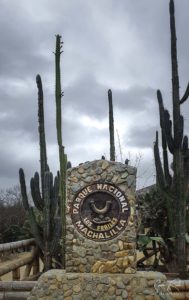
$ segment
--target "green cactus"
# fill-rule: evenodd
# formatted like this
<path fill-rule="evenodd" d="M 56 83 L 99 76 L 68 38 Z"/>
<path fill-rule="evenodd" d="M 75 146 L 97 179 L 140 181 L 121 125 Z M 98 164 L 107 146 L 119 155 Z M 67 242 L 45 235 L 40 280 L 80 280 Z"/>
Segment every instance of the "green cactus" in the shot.
<path fill-rule="evenodd" d="M 60 35 L 56 35 L 56 40 L 55 61 L 55 89 L 56 111 L 56 121 L 57 135 L 57 139 L 59 150 L 60 173 L 60 214 L 62 222 L 62 261 L 63 268 L 65 269 L 65 256 L 66 248 L 65 250 L 66 240 L 66 187 L 66 177 L 67 161 L 67 157 L 65 153 L 64 152 L 64 147 L 62 143 L 62 122 L 61 105 L 63 93 L 61 89 L 61 78 L 60 63 L 60 59 L 62 51 L 63 42 L 61 41 L 61 37 Z"/>
<path fill-rule="evenodd" d="M 112 96 L 112 92 L 110 88 L 108 91 L 109 110 L 109 125 L 110 141 L 110 159 L 111 161 L 115 161 L 115 150 L 114 133 L 114 126 L 113 109 Z"/>
<path fill-rule="evenodd" d="M 26 188 L 24 172 L 22 168 L 19 171 L 21 190 L 22 194 L 23 204 L 28 213 L 31 229 L 32 233 L 35 238 L 37 244 L 43 254 L 44 260 L 44 270 L 46 271 L 52 268 L 52 259 L 56 254 L 57 249 L 59 244 L 61 226 L 60 222 L 60 218 L 58 214 L 58 203 L 59 181 L 57 176 L 55 177 L 53 185 L 53 175 L 48 170 L 45 174 L 44 183 L 44 204 L 42 209 L 40 204 L 36 200 L 36 195 L 34 189 L 38 190 L 39 195 L 40 193 L 39 189 L 38 180 L 36 186 L 35 178 L 39 177 L 38 173 L 35 173 L 35 176 L 31 180 L 31 191 L 33 200 L 36 203 L 38 203 L 36 207 L 42 214 L 42 225 L 37 220 L 36 214 L 33 208 L 29 205 Z"/>
<path fill-rule="evenodd" d="M 189 197 L 188 193 L 189 175 L 189 155 L 188 140 L 187 136 L 184 136 L 184 119 L 180 112 L 180 105 L 186 101 L 189 95 L 189 84 L 184 95 L 180 100 L 179 89 L 179 80 L 177 56 L 176 31 L 174 9 L 174 1 L 170 0 L 170 19 L 171 41 L 172 82 L 172 92 L 173 114 L 173 123 L 171 120 L 169 112 L 164 108 L 162 94 L 158 89 L 157 96 L 159 105 L 160 119 L 160 124 L 162 136 L 163 160 L 163 166 L 161 162 L 158 144 L 158 133 L 156 133 L 156 140 L 154 146 L 154 153 L 158 186 L 166 202 L 169 227 L 171 237 L 175 237 L 175 241 L 172 246 L 174 251 L 173 260 L 173 268 L 175 271 L 180 273 L 180 276 L 185 277 L 187 271 L 185 235 L 187 231 L 187 222 L 188 216 L 186 213 L 186 204 Z M 168 153 L 168 148 L 173 157 L 172 172 L 169 170 Z"/>
<path fill-rule="evenodd" d="M 59 150 L 60 170 L 55 178 L 53 184 L 53 176 L 49 169 L 47 162 L 46 144 L 45 135 L 44 107 L 43 102 L 43 90 L 40 75 L 37 75 L 36 80 L 38 91 L 38 117 L 39 125 L 38 129 L 39 133 L 40 157 L 41 176 L 36 172 L 33 178 L 31 178 L 30 185 L 32 198 L 36 208 L 42 215 L 42 225 L 37 220 L 34 209 L 29 204 L 27 196 L 24 173 L 24 172 L 21 168 L 19 172 L 23 203 L 25 208 L 28 212 L 32 231 L 37 243 L 43 254 L 44 258 L 44 267 L 45 271 L 52 267 L 52 259 L 59 257 L 61 261 L 61 267 L 65 268 L 65 243 L 66 229 L 65 220 L 66 198 L 66 180 L 67 158 L 64 152 L 64 147 L 62 144 L 62 133 L 61 102 L 61 98 L 63 94 L 61 91 L 60 64 L 60 58 L 62 45 L 61 38 L 58 34 L 56 37 L 55 64 L 56 77 L 55 81 L 56 99 L 56 118 L 57 138 Z M 57 250 L 59 246 L 61 236 L 62 234 L 63 248 L 62 253 L 57 254 Z M 40 189 L 40 184 L 41 186 L 41 192 Z"/>

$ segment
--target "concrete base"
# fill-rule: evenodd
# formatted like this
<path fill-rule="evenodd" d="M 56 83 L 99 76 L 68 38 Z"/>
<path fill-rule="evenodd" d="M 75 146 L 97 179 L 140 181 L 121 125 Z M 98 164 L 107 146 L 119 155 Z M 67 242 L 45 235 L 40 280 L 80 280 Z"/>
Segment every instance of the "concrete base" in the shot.
<path fill-rule="evenodd" d="M 114 274 L 80 273 L 67 273 L 63 270 L 50 270 L 41 276 L 27 299 L 32 300 L 83 300 L 97 299 L 100 300 L 120 300 L 125 299 L 132 300 L 156 300 L 160 299 L 155 290 L 154 284 L 158 282 L 166 282 L 166 278 L 162 273 L 156 272 L 137 272 L 134 274 Z"/>

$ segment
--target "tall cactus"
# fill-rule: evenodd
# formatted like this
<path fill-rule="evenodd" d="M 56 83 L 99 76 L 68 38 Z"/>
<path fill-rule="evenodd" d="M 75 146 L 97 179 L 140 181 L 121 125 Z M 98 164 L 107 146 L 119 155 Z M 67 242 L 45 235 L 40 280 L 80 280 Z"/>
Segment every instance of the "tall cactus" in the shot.
<path fill-rule="evenodd" d="M 158 144 L 158 133 L 156 133 L 156 140 L 154 146 L 154 153 L 158 186 L 166 202 L 170 235 L 176 239 L 172 246 L 174 251 L 173 260 L 173 267 L 175 271 L 180 273 L 180 276 L 185 277 L 187 269 L 185 235 L 187 231 L 187 221 L 188 215 L 186 215 L 186 206 L 189 196 L 188 192 L 189 176 L 189 158 L 188 137 L 184 135 L 184 120 L 180 110 L 180 105 L 186 101 L 189 95 L 189 84 L 187 87 L 184 96 L 180 99 L 179 90 L 179 80 L 177 56 L 176 30 L 174 8 L 174 1 L 170 0 L 169 8 L 170 12 L 171 49 L 172 77 L 172 94 L 173 116 L 173 123 L 171 120 L 169 112 L 164 107 L 162 95 L 158 89 L 157 96 L 159 105 L 160 123 L 162 137 L 163 159 L 163 166 L 161 162 Z M 169 171 L 168 154 L 168 148 L 173 157 L 172 172 Z"/>
<path fill-rule="evenodd" d="M 110 88 L 108 91 L 109 110 L 109 125 L 110 141 L 110 159 L 111 161 L 115 161 L 115 150 L 114 133 L 114 126 L 113 109 L 112 96 L 112 92 Z"/>
<path fill-rule="evenodd" d="M 47 160 L 46 146 L 45 131 L 44 109 L 43 98 L 43 90 L 42 83 L 40 75 L 37 75 L 36 78 L 36 82 L 38 90 L 38 124 L 39 124 L 38 128 L 39 134 L 40 154 L 40 158 L 41 174 L 41 184 L 42 194 L 42 198 L 44 198 L 44 185 L 45 173 L 48 169 Z"/>
<path fill-rule="evenodd" d="M 43 92 L 42 83 L 40 75 L 37 75 L 36 80 L 38 91 L 38 118 L 39 124 L 38 128 L 39 132 L 40 157 L 41 177 L 41 192 L 40 189 L 40 177 L 37 171 L 32 179 L 31 177 L 30 185 L 32 198 L 36 208 L 42 215 L 42 226 L 37 221 L 34 209 L 30 206 L 28 201 L 25 180 L 24 172 L 21 168 L 19 172 L 22 196 L 24 207 L 28 212 L 32 231 L 37 243 L 43 254 L 44 258 L 44 267 L 45 271 L 52 267 L 52 258 L 56 256 L 57 259 L 57 252 L 60 242 L 61 235 L 62 233 L 63 247 L 63 253 L 60 253 L 61 263 L 62 267 L 65 268 L 65 237 L 66 233 L 65 222 L 66 188 L 66 178 L 67 158 L 64 152 L 64 147 L 62 144 L 61 98 L 63 94 L 61 91 L 60 72 L 60 58 L 62 45 L 61 38 L 58 34 L 56 37 L 55 64 L 56 77 L 55 81 L 56 101 L 56 117 L 57 139 L 59 148 L 60 170 L 55 178 L 53 184 L 53 176 L 49 169 L 47 162 L 44 115 Z"/>
<path fill-rule="evenodd" d="M 61 36 L 57 34 L 56 39 L 55 61 L 55 77 L 56 75 L 55 84 L 55 88 L 56 110 L 56 121 L 57 135 L 57 139 L 59 150 L 60 173 L 60 213 L 62 221 L 62 263 L 64 270 L 65 268 L 65 256 L 66 248 L 65 250 L 66 240 L 66 219 L 65 221 L 66 215 L 66 177 L 67 161 L 67 157 L 65 153 L 64 152 L 64 147 L 62 143 L 62 124 L 61 103 L 63 93 L 61 89 L 61 79 L 60 62 L 60 58 L 62 51 L 62 46 L 63 42 L 61 40 Z"/>

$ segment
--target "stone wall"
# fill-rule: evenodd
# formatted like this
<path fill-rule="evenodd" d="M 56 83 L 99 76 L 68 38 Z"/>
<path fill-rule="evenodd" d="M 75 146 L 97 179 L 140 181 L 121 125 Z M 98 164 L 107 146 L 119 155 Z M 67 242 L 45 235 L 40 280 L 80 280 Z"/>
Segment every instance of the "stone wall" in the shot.
<path fill-rule="evenodd" d="M 107 272 L 114 273 L 133 273 L 136 269 L 136 239 L 135 216 L 135 195 L 136 173 L 136 169 L 132 167 L 120 163 L 103 160 L 99 160 L 91 162 L 87 162 L 77 167 L 68 170 L 67 199 L 67 206 L 66 227 L 67 231 L 66 242 L 66 272 L 92 272 L 103 273 Z M 102 242 L 98 242 L 91 240 L 80 234 L 73 224 L 71 217 L 71 209 L 75 198 L 78 192 L 83 188 L 96 182 L 113 184 L 123 192 L 127 199 L 130 207 L 130 214 L 125 229 L 119 235 L 112 239 Z"/>
<path fill-rule="evenodd" d="M 90 300 L 94 299 L 103 300 L 121 300 L 125 299 L 132 300 L 160 300 L 154 288 L 154 284 L 157 282 L 165 282 L 166 278 L 163 274 L 156 272 L 137 272 L 134 274 L 109 274 L 71 273 L 73 274 L 66 273 L 62 270 L 51 270 L 42 275 L 27 300 Z"/>

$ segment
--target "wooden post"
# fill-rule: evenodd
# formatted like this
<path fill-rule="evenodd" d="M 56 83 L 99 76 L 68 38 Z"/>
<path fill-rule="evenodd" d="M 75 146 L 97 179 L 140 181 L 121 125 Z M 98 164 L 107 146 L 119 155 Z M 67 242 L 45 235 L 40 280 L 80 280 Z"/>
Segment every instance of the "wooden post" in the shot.
<path fill-rule="evenodd" d="M 33 275 L 34 275 L 40 272 L 40 270 L 39 257 L 37 254 L 33 262 Z"/>
<path fill-rule="evenodd" d="M 24 279 L 29 277 L 32 267 L 32 263 L 28 263 L 30 264 L 27 264 L 24 272 L 23 279 L 24 281 Z"/>
<path fill-rule="evenodd" d="M 19 281 L 20 279 L 20 267 L 16 268 L 18 269 L 12 270 L 12 280 L 15 281 Z"/>

